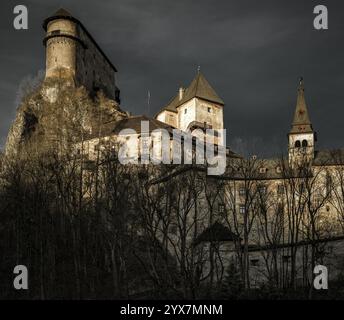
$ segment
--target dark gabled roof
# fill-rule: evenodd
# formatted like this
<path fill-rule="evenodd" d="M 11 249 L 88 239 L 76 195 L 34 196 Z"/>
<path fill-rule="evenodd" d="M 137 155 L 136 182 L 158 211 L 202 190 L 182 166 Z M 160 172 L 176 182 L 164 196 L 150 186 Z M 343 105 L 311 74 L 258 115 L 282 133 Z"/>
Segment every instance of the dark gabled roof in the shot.
<path fill-rule="evenodd" d="M 223 101 L 217 94 L 205 78 L 201 72 L 198 72 L 196 76 L 191 83 L 188 88 L 184 90 L 183 98 L 181 100 L 179 97 L 179 92 L 175 97 L 171 99 L 169 103 L 158 112 L 157 115 L 161 112 L 165 110 L 173 112 L 177 112 L 177 107 L 192 99 L 193 98 L 197 98 L 205 100 L 219 104 L 224 105 Z"/>
<path fill-rule="evenodd" d="M 288 167 L 288 161 L 285 159 L 277 159 L 279 158 L 271 159 L 260 159 L 252 160 L 248 158 L 245 158 L 237 154 L 227 157 L 227 166 L 226 173 L 222 176 L 218 177 L 221 179 L 230 180 L 234 179 L 239 180 L 244 180 L 249 178 L 259 180 L 268 180 L 283 179 L 283 169 Z M 250 168 L 245 174 L 243 168 Z M 265 169 L 261 172 L 260 169 Z"/>
<path fill-rule="evenodd" d="M 139 135 L 141 132 L 141 121 L 148 121 L 149 123 L 149 133 L 150 133 L 154 130 L 161 129 L 165 129 L 170 133 L 172 134 L 173 127 L 165 123 L 155 119 L 153 119 L 144 115 L 138 115 L 140 116 L 135 116 L 123 119 L 117 122 L 113 130 L 114 135 L 115 134 L 119 134 L 121 130 L 126 129 L 132 129 L 136 131 Z"/>
<path fill-rule="evenodd" d="M 160 129 L 166 129 L 172 136 L 173 132 L 173 127 L 167 124 L 155 119 L 150 118 L 144 115 L 140 115 L 138 116 L 134 116 L 122 119 L 123 120 L 107 122 L 103 124 L 88 137 L 88 139 L 101 138 L 114 135 L 118 135 L 122 129 L 134 129 L 139 135 L 141 132 L 141 121 L 149 121 L 149 130 L 150 134 L 153 130 Z"/>
<path fill-rule="evenodd" d="M 304 83 L 303 78 L 300 78 L 299 86 L 298 87 L 297 100 L 292 126 L 290 133 L 312 133 L 313 131 L 312 125 L 310 119 L 307 107 L 305 100 L 304 91 Z"/>
<path fill-rule="evenodd" d="M 303 246 L 311 244 L 315 242 L 316 243 L 327 243 L 344 240 L 344 236 L 342 235 L 338 235 L 340 236 L 336 236 L 323 238 L 312 240 L 302 240 L 295 243 L 278 243 L 271 245 L 272 244 L 264 245 L 256 245 L 256 244 L 248 246 L 248 251 L 251 252 L 257 252 L 269 250 L 273 250 L 286 248 Z M 240 249 L 244 250 L 244 245 L 242 245 Z"/>
<path fill-rule="evenodd" d="M 117 68 L 115 67 L 107 56 L 97 43 L 92 36 L 84 26 L 83 24 L 64 8 L 59 8 L 55 13 L 44 20 L 42 25 L 44 30 L 45 30 L 46 32 L 48 23 L 54 20 L 59 19 L 66 19 L 70 20 L 79 25 L 91 40 L 99 51 L 115 72 L 117 72 Z"/>
<path fill-rule="evenodd" d="M 169 111 L 177 113 L 177 107 L 179 104 L 179 94 L 178 94 L 173 98 L 171 99 L 169 103 L 165 106 L 164 105 L 163 109 L 158 112 L 157 115 L 162 111 L 166 110 Z"/>
<path fill-rule="evenodd" d="M 333 150 L 319 150 L 315 151 L 314 156 L 313 165 L 317 166 L 336 165 L 344 165 L 344 149 L 335 149 Z"/>
<path fill-rule="evenodd" d="M 198 98 L 217 103 L 221 105 L 225 105 L 223 101 L 217 94 L 205 78 L 201 72 L 198 72 L 196 76 L 191 83 L 187 89 L 186 89 L 182 99 L 179 101 L 178 106 L 188 101 L 193 98 Z"/>
<path fill-rule="evenodd" d="M 229 228 L 225 226 L 218 222 L 216 222 L 204 230 L 196 239 L 194 244 L 196 245 L 202 242 L 211 242 L 236 241 L 240 240 L 240 237 L 229 230 Z"/>

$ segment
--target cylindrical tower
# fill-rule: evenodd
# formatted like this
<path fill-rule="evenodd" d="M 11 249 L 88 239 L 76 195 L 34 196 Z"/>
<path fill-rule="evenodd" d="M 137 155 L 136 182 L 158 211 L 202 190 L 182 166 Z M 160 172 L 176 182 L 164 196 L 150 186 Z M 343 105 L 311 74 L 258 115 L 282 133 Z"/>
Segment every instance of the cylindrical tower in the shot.
<path fill-rule="evenodd" d="M 44 21 L 43 26 L 46 32 L 46 35 L 43 42 L 46 48 L 46 78 L 53 77 L 74 78 L 76 69 L 76 58 L 77 42 L 80 41 L 77 35 L 77 23 L 70 13 L 63 9 L 59 9 L 56 13 Z"/>

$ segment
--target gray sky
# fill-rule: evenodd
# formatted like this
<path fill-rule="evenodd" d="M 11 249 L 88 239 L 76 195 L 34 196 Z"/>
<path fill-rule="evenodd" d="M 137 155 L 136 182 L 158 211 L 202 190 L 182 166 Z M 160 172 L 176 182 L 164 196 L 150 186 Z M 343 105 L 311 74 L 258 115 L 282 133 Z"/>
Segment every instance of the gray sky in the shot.
<path fill-rule="evenodd" d="M 228 144 L 235 149 L 246 148 L 260 155 L 278 155 L 287 148 L 286 134 L 289 130 L 295 106 L 298 77 L 302 75 L 305 79 L 306 99 L 314 129 L 318 132 L 318 148 L 344 147 L 343 137 L 344 65 L 344 1 L 327 1 L 291 0 L 287 1 L 249 0 L 232 1 L 208 0 L 178 0 L 64 1 L 45 0 L 17 1 L 1 1 L 0 28 L 2 42 L 0 50 L 0 148 L 4 144 L 10 124 L 15 115 L 18 86 L 26 78 L 45 68 L 42 20 L 63 6 L 83 23 L 118 69 L 118 84 L 121 90 L 122 108 L 136 114 L 147 114 L 147 90 L 151 91 L 151 106 L 149 115 L 153 115 L 173 97 L 180 85 L 188 85 L 196 74 L 197 65 L 225 103 L 224 113 Z M 329 30 L 319 32 L 313 28 L 313 7 L 318 4 L 326 4 L 329 12 Z M 25 4 L 29 11 L 29 30 L 13 30 L 13 7 L 18 4 Z"/>

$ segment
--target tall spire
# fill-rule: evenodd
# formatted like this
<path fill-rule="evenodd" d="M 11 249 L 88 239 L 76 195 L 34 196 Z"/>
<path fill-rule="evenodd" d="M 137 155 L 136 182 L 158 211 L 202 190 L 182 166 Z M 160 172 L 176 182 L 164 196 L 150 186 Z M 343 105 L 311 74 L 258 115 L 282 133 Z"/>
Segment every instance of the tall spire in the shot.
<path fill-rule="evenodd" d="M 299 83 L 297 91 L 297 100 L 296 107 L 292 124 L 292 127 L 290 133 L 309 133 L 313 132 L 313 130 L 306 104 L 304 93 L 304 81 L 302 77 L 300 77 Z"/>

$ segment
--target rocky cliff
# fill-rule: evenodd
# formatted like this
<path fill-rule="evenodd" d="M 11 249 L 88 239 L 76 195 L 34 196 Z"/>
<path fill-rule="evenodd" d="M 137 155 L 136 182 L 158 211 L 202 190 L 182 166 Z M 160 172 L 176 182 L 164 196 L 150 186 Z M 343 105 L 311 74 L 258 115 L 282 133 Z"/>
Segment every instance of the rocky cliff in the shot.
<path fill-rule="evenodd" d="M 61 148 L 61 146 L 71 145 L 86 138 L 97 130 L 102 123 L 120 120 L 128 116 L 128 114 L 120 109 L 119 104 L 115 101 L 106 97 L 102 91 L 98 91 L 97 95 L 92 97 L 83 86 L 77 88 L 71 83 L 56 79 L 50 79 L 45 81 L 36 89 L 23 98 L 17 110 L 16 116 L 8 135 L 5 150 L 5 154 L 6 158 L 14 158 L 22 154 L 24 150 L 33 149 L 38 152 L 53 148 Z"/>

